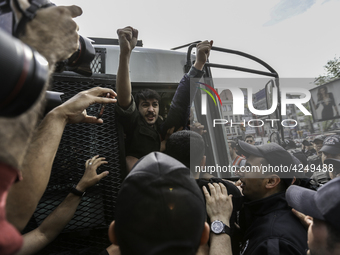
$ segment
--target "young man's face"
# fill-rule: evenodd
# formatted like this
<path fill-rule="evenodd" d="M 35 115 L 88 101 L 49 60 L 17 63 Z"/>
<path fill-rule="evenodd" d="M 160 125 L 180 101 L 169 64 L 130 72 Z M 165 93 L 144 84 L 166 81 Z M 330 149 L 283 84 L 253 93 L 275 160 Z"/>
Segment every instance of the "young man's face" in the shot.
<path fill-rule="evenodd" d="M 326 224 L 322 221 L 314 218 L 312 223 L 311 224 L 308 229 L 308 245 L 309 249 L 307 253 L 307 255 L 323 255 L 328 254 L 327 249 L 327 244 L 328 232 Z"/>
<path fill-rule="evenodd" d="M 159 103 L 157 99 L 149 99 L 145 100 L 141 100 L 138 107 L 139 111 L 142 115 L 147 123 L 150 125 L 154 125 L 158 117 L 159 111 Z"/>

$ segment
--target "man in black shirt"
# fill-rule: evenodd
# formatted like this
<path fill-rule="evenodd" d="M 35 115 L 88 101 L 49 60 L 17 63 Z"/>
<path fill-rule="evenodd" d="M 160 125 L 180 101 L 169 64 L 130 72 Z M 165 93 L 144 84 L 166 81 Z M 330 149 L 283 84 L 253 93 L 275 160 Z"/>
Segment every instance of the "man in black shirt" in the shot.
<path fill-rule="evenodd" d="M 278 144 L 272 143 L 259 146 L 254 146 L 241 141 L 238 143 L 247 157 L 246 167 L 240 169 L 239 175 L 241 176 L 241 187 L 246 200 L 244 207 L 240 214 L 240 225 L 243 232 L 243 236 L 241 252 L 242 255 L 252 254 L 257 255 L 299 254 L 300 255 L 304 254 L 307 247 L 306 231 L 302 225 L 292 213 L 285 199 L 285 190 L 291 184 L 293 176 L 283 171 L 269 171 L 270 167 L 278 169 L 281 167 L 294 167 L 294 162 L 292 156 Z"/>

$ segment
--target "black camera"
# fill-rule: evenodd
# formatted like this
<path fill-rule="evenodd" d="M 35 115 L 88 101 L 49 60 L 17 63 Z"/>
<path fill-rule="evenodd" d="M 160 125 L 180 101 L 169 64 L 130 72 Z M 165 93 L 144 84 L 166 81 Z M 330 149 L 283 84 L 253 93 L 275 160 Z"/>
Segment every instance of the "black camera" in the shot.
<path fill-rule="evenodd" d="M 24 31 L 25 26 L 28 21 L 34 18 L 36 11 L 41 8 L 47 8 L 55 5 L 46 0 L 34 0 L 30 1 L 31 5 L 26 11 L 23 11 L 16 0 L 14 2 L 16 8 L 20 10 L 23 16 L 19 24 L 15 24 L 13 13 L 10 5 L 9 0 L 0 0 L 0 45 L 1 49 L 0 62 L 0 77 L 1 81 L 0 106 L 0 116 L 10 117 L 14 117 L 23 113 L 31 107 L 39 97 L 48 78 L 48 64 L 44 57 L 19 40 L 12 36 L 12 34 L 17 36 Z M 56 72 L 71 71 L 87 76 L 92 76 L 90 65 L 95 55 L 95 50 L 89 39 L 80 36 L 79 41 L 79 48 L 69 59 L 57 63 L 56 68 Z M 49 105 L 48 98 L 47 96 L 47 105 Z"/>

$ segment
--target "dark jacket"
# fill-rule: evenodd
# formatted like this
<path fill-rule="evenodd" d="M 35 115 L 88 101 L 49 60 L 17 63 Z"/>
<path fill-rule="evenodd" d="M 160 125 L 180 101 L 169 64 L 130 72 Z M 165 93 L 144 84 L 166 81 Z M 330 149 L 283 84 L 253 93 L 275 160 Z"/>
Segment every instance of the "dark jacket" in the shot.
<path fill-rule="evenodd" d="M 244 207 L 240 215 L 241 223 L 240 221 L 241 229 L 245 230 L 240 254 L 245 255 L 279 255 L 277 254 L 283 255 L 306 254 L 307 246 L 307 232 L 301 223 L 292 212 L 285 199 L 285 194 L 283 191 L 282 193 L 278 193 L 266 198 L 250 202 L 244 203 Z"/>
<path fill-rule="evenodd" d="M 195 78 L 198 80 L 204 73 L 192 67 L 189 72 L 190 73 L 184 75 L 179 84 L 171 104 L 168 116 L 165 122 L 163 122 L 158 118 L 154 126 L 150 127 L 147 123 L 144 118 L 139 112 L 133 99 L 128 109 L 124 110 L 119 105 L 119 101 L 116 105 L 115 109 L 118 115 L 118 121 L 122 126 L 126 136 L 125 147 L 126 156 L 133 156 L 139 159 L 140 158 L 154 151 L 159 151 L 161 143 L 162 137 L 164 138 L 169 128 L 175 127 L 175 130 L 186 125 L 189 118 L 191 105 L 198 85 L 191 81 L 191 78 Z"/>

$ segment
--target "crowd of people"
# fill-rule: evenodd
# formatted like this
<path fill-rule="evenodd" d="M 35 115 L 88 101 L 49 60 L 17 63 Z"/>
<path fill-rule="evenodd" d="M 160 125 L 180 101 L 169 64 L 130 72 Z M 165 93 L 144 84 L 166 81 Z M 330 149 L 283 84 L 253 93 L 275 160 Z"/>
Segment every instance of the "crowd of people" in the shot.
<path fill-rule="evenodd" d="M 103 119 L 87 115 L 86 108 L 93 104 L 114 104 L 118 120 L 124 128 L 126 164 L 129 173 L 123 181 L 117 198 L 115 216 L 108 230 L 108 237 L 113 245 L 103 248 L 102 255 L 160 254 L 164 255 L 223 254 L 261 255 L 290 254 L 340 254 L 340 222 L 337 218 L 340 212 L 340 177 L 340 135 L 318 136 L 312 141 L 304 141 L 302 150 L 298 150 L 292 141 L 285 141 L 281 144 L 271 143 L 256 146 L 254 137 L 250 135 L 245 137 L 244 141 L 228 141 L 231 164 L 237 168 L 237 182 L 190 170 L 191 164 L 204 167 L 206 163 L 204 135 L 206 131 L 201 124 L 190 125 L 190 110 L 197 87 L 190 84 L 190 79 L 200 79 L 204 73 L 204 66 L 208 59 L 213 42 L 207 40 L 198 44 L 195 62 L 179 83 L 165 120 L 159 119 L 159 106 L 161 98 L 156 91 L 150 89 L 142 90 L 133 96 L 129 73 L 130 58 L 138 38 L 138 30 L 132 27 L 117 29 L 120 51 L 115 92 L 111 89 L 97 87 L 79 93 L 47 114 L 42 118 L 44 96 L 49 84 L 49 78 L 36 104 L 16 118 L 1 117 L 0 184 L 0 254 L 34 254 L 55 239 L 72 218 L 86 190 L 107 176 L 109 172 L 97 173 L 97 169 L 108 162 L 99 154 L 86 161 L 84 174 L 80 181 L 74 185 L 65 199 L 42 223 L 38 228 L 24 235 L 19 233 L 24 229 L 35 210 L 48 184 L 53 162 L 66 124 L 88 123 L 101 124 Z M 57 62 L 68 58 L 78 47 L 78 26 L 72 19 L 82 14 L 81 8 L 76 6 L 54 6 L 38 10 L 33 20 L 26 23 L 25 31 L 18 38 L 47 59 L 51 75 Z M 284 172 L 263 172 L 266 167 L 303 165 L 302 173 L 291 175 Z M 22 9 L 27 9 L 30 5 L 28 0 L 19 0 Z M 12 3 L 17 23 L 22 15 Z M 250 172 L 243 171 L 246 167 L 258 170 Z"/>

